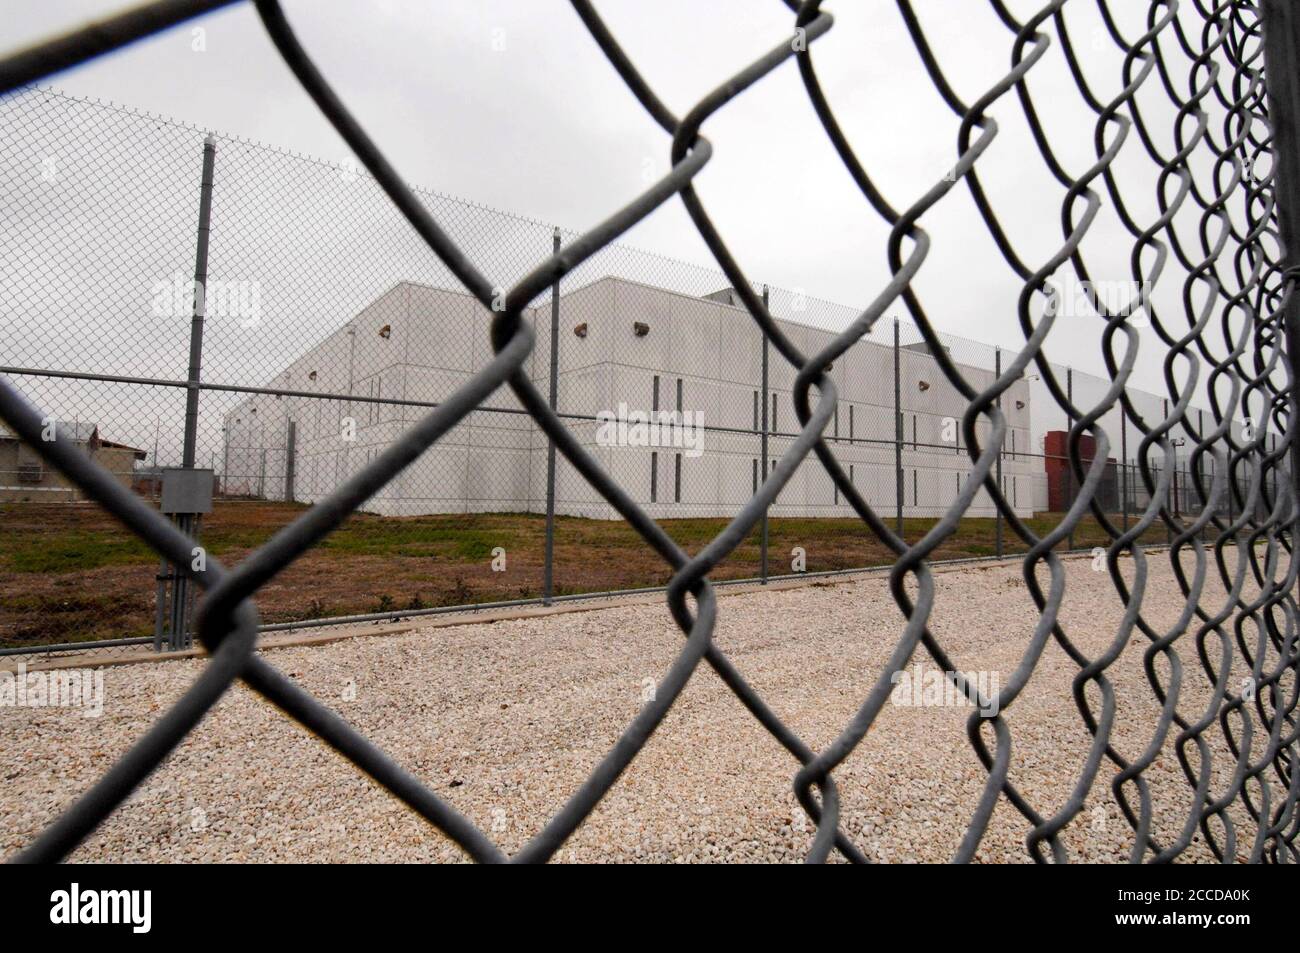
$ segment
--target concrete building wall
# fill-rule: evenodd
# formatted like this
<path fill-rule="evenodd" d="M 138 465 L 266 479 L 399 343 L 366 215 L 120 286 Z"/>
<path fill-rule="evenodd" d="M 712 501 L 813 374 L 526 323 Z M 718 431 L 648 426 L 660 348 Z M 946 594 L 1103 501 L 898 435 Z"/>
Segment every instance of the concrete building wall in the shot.
<path fill-rule="evenodd" d="M 734 515 L 762 478 L 760 397 L 763 337 L 747 311 L 720 300 L 693 297 L 609 277 L 561 295 L 559 326 L 558 408 L 575 438 L 653 518 Z M 316 502 L 374 458 L 437 403 L 445 399 L 491 359 L 488 312 L 467 294 L 403 283 L 385 293 L 345 326 L 295 360 L 270 384 L 283 388 L 354 396 L 353 401 L 259 395 L 241 403 L 226 417 L 226 492 L 283 498 L 289 422 L 295 423 L 296 499 Z M 453 512 L 545 511 L 547 440 L 509 388 L 501 388 L 374 497 L 364 509 L 389 515 Z M 867 339 L 852 346 L 830 369 L 839 400 L 825 432 L 839 461 L 871 506 L 891 514 L 895 508 L 893 347 Z M 906 349 L 900 352 L 905 515 L 937 515 L 949 506 L 970 464 L 959 422 L 966 403 L 945 380 L 932 354 Z M 631 411 L 690 411 L 708 428 L 700 457 L 678 447 L 600 446 L 597 414 L 617 411 L 622 403 Z M 854 511 L 812 456 L 803 462 L 773 506 L 773 516 L 851 516 Z M 799 429 L 793 394 L 795 371 L 773 346 L 769 348 L 769 470 Z M 619 516 L 562 455 L 556 455 L 556 512 L 607 519 Z M 537 339 L 524 371 L 544 397 L 549 389 L 551 308 L 548 300 L 525 312 Z M 1003 458 L 1004 487 L 1025 515 L 1033 511 L 1032 477 L 1038 461 L 1007 453 Z M 1022 379 L 1003 397 L 1010 445 L 1029 449 L 1029 390 Z M 834 340 L 831 332 L 783 321 L 782 329 L 802 353 L 815 354 Z M 985 490 L 979 490 L 970 514 L 993 515 Z M 962 368 L 980 388 L 992 381 L 992 372 Z M 410 406 L 372 403 L 355 398 L 387 398 L 415 402 Z M 355 424 L 354 440 L 344 439 L 348 418 Z M 988 426 L 980 420 L 976 431 L 986 439 Z"/>

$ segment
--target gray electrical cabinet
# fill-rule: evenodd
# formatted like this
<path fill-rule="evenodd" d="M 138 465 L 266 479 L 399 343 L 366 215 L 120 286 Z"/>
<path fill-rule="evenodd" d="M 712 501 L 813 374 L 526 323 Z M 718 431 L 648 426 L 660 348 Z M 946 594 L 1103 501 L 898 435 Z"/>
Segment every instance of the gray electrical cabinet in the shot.
<path fill-rule="evenodd" d="M 214 490 L 214 471 L 210 469 L 176 468 L 163 468 L 160 511 L 166 515 L 205 514 L 211 512 Z"/>

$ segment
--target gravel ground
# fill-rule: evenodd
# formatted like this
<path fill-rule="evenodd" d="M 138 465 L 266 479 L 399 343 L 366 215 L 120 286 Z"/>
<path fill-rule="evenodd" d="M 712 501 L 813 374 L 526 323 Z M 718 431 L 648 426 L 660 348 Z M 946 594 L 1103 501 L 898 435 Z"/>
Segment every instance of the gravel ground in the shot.
<path fill-rule="evenodd" d="M 664 672 L 683 641 L 663 605 L 615 608 L 267 651 L 266 657 L 336 709 L 509 850 L 522 845 L 573 791 L 639 708 L 644 688 Z M 154 775 L 71 856 L 75 861 L 451 861 L 463 859 L 458 849 L 323 744 L 248 690 L 237 686 Z M 658 732 L 556 859 L 579 861 L 797 861 L 813 836 L 790 790 L 796 765 L 703 662 Z M 851 716 L 878 675 L 903 623 L 883 576 L 849 582 L 721 596 L 716 640 L 776 712 L 813 748 L 825 747 Z M 836 774 L 844 802 L 843 827 L 871 858 L 890 862 L 947 860 L 958 844 L 987 777 L 964 734 L 969 707 L 886 707 L 865 740 Z M 100 775 L 197 676 L 202 659 L 105 668 L 106 710 L 97 720 L 70 709 L 0 707 L 0 856 L 19 848 Z M 1090 739 L 1070 693 L 1077 666 L 1053 640 L 1023 694 L 1004 714 L 1013 733 L 1011 779 L 1044 817 L 1058 810 L 1078 778 Z M 963 671 L 992 671 L 1004 685 L 1028 644 L 1037 615 L 1017 566 L 990 566 L 939 572 L 932 629 Z M 1122 611 L 1108 576 L 1085 558 L 1071 558 L 1062 620 L 1066 631 L 1089 657 L 1100 653 L 1114 636 Z M 1114 766 L 1105 761 L 1086 807 L 1062 835 L 1073 861 L 1125 861 L 1132 837 L 1109 790 Z M 1109 671 L 1119 706 L 1112 740 L 1123 755 L 1134 756 L 1149 742 L 1158 708 L 1140 664 L 1147 640 L 1138 633 Z M 1150 770 L 1156 837 L 1166 844 L 1182 826 L 1192 798 L 1169 741 Z M 1024 862 L 1028 822 L 1003 798 L 976 855 L 983 862 Z M 1171 626 L 1185 604 L 1164 553 L 1153 555 L 1143 613 L 1157 627 Z M 1189 634 L 1179 639 L 1186 680 L 1178 710 L 1191 719 L 1202 714 L 1208 690 Z M 1215 792 L 1222 791 L 1233 765 L 1217 724 L 1210 729 Z M 1199 836 L 1183 860 L 1212 859 Z M 1218 608 L 1223 591 L 1211 585 L 1201 604 Z M 1240 829 L 1248 852 L 1253 828 Z"/>

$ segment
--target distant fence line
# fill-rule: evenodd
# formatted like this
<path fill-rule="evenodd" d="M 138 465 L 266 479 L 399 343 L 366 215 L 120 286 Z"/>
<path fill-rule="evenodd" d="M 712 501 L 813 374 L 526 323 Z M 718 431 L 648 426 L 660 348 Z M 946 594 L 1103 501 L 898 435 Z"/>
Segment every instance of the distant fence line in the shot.
<path fill-rule="evenodd" d="M 349 164 L 335 165 L 45 88 L 28 88 L 1 101 L 0 167 L 9 204 L 20 212 L 0 255 L 12 279 L 0 289 L 0 305 L 25 319 L 0 329 L 4 372 L 125 485 L 157 502 L 167 467 L 181 466 L 188 445 L 195 465 L 213 470 L 216 500 L 313 503 L 326 498 L 456 390 L 490 355 L 477 304 L 395 215 L 375 181 Z M 752 322 L 724 273 L 612 244 L 585 261 L 523 312 L 537 338 L 527 373 L 582 442 L 654 518 L 730 518 L 751 497 L 798 437 L 794 374 Z M 896 318 L 851 347 L 829 370 L 841 394 L 824 436 L 855 488 L 902 533 L 907 519 L 938 519 L 973 473 L 959 423 L 966 407 L 915 326 Z M 513 395 L 503 389 L 363 505 L 364 511 L 391 516 L 515 512 L 615 519 L 620 515 L 550 444 Z M 1068 510 L 1081 490 L 1063 442 L 1071 423 L 1035 373 L 1027 372 L 1001 402 L 1009 423 L 995 469 L 1007 503 L 1022 517 Z M 430 192 L 415 194 L 507 276 L 521 275 L 536 254 L 577 238 L 564 230 Z M 1133 421 L 1113 406 L 1100 421 L 1113 440 L 1096 496 L 1125 528 L 1149 503 Z M 23 443 L 0 438 L 0 502 L 73 502 L 84 494 Z M 855 518 L 854 505 L 816 461 L 806 457 L 766 511 L 763 519 Z M 634 415 L 697 414 L 703 453 L 601 442 L 599 421 L 622 407 Z M 790 337 L 812 352 L 826 345 L 857 311 L 791 290 L 755 285 Z M 1008 357 L 997 347 L 943 334 L 945 354 L 975 380 L 991 383 Z M 555 558 L 555 522 L 548 517 L 535 602 L 581 587 Z M 1176 516 L 1194 518 L 1202 508 L 1191 457 L 1175 452 L 1169 492 Z M 1002 513 L 980 486 L 965 512 L 995 521 L 988 556 L 1010 553 Z M 1068 389 L 1101 395 L 1110 382 L 1059 366 Z M 195 290 L 204 304 L 197 376 L 189 376 Z M 203 281 L 192 275 L 204 179 L 211 217 L 201 229 Z M 1168 415 L 1168 399 L 1130 389 L 1130 399 L 1153 415 Z M 780 572 L 763 544 L 747 574 L 762 580 Z M 103 642 L 138 641 L 129 612 Z M 1193 443 L 1207 412 L 1197 408 L 1195 429 L 1179 421 L 1173 440 Z M 63 281 L 62 262 L 74 253 L 86 264 L 80 281 Z M 322 622 L 305 596 L 293 623 Z M 29 648 L 37 653 L 87 632 L 71 632 Z M 1214 459 L 1198 460 L 1201 479 L 1213 481 Z M 1069 286 L 1064 307 L 1079 307 L 1080 287 Z M 1157 453 L 1145 465 L 1156 473 L 1168 464 Z M 338 608 L 341 618 L 381 616 Z M 826 569 L 855 568 L 843 557 Z M 1232 498 L 1218 506 L 1231 519 Z"/>

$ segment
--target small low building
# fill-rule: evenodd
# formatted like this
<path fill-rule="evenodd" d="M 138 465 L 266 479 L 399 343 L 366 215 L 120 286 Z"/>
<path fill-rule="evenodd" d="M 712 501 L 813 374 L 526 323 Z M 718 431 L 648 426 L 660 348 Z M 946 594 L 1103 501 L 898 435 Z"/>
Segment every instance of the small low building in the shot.
<path fill-rule="evenodd" d="M 49 466 L 37 452 L 10 430 L 0 424 L 0 501 L 75 501 L 84 499 L 86 495 L 55 468 Z M 146 459 L 147 451 L 101 438 L 97 423 L 61 421 L 54 423 L 62 439 L 70 440 L 98 464 L 106 469 L 125 487 L 132 487 L 136 462 Z"/>

